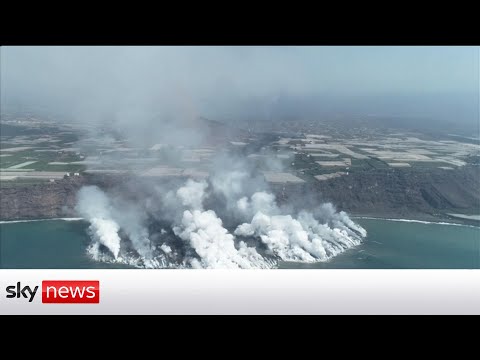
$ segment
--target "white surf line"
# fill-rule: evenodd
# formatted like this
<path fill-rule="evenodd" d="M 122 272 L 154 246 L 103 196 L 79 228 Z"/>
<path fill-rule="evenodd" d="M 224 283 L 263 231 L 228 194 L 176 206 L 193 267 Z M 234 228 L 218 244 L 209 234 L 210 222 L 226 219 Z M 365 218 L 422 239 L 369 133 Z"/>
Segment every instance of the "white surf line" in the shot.
<path fill-rule="evenodd" d="M 23 223 L 29 222 L 48 221 L 54 220 L 71 221 L 80 221 L 85 219 L 83 218 L 48 218 L 46 219 L 38 219 L 18 220 L 12 220 L 0 221 L 0 224 Z"/>
<path fill-rule="evenodd" d="M 350 216 L 353 219 L 359 219 L 380 220 L 390 221 L 401 222 L 409 222 L 414 223 L 429 224 L 446 225 L 455 226 L 468 227 L 480 229 L 480 227 L 472 225 L 444 222 L 432 222 L 419 220 L 405 219 L 384 218 L 374 217 L 351 216 Z"/>

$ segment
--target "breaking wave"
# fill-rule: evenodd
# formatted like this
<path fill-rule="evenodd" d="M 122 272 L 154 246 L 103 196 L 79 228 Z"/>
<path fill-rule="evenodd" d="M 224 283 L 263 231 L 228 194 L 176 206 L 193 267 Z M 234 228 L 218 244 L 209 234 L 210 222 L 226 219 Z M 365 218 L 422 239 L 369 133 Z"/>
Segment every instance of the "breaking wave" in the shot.
<path fill-rule="evenodd" d="M 376 220 L 390 221 L 399 222 L 415 223 L 426 224 L 445 225 L 448 226 L 456 226 L 474 228 L 480 228 L 479 226 L 463 224 L 458 223 L 442 222 L 435 222 L 419 220 L 407 219 L 387 218 L 369 217 L 365 217 L 358 216 L 354 217 L 351 218 L 355 219 L 359 219 Z"/>
<path fill-rule="evenodd" d="M 85 219 L 77 217 L 73 217 L 71 218 L 52 218 L 38 219 L 18 220 L 14 220 L 0 221 L 0 224 L 20 223 L 32 222 L 45 221 L 59 221 L 57 220 L 66 221 L 80 221 Z"/>

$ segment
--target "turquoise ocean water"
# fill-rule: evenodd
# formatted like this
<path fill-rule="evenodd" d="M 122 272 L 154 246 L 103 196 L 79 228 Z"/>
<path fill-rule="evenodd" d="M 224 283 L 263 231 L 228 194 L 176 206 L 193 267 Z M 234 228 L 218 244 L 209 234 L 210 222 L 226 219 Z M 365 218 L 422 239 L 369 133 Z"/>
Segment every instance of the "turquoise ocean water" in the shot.
<path fill-rule="evenodd" d="M 327 262 L 321 262 L 312 264 L 292 263 L 281 263 L 279 268 L 391 268 L 410 269 L 435 268 L 443 269 L 456 268 L 480 268 L 480 227 L 403 222 L 375 219 L 354 219 L 367 230 L 368 235 L 362 244 L 343 253 Z M 88 224 L 83 221 L 46 220 L 42 221 L 0 223 L 0 268 L 124 268 L 128 266 L 95 262 L 88 257 L 86 250 L 90 240 L 86 232 Z"/>

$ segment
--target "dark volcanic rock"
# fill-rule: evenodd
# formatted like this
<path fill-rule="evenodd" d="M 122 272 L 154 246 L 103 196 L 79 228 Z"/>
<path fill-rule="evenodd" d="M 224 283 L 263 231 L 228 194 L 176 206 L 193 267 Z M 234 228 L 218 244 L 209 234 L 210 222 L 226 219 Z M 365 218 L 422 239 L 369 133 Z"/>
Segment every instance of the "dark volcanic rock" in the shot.
<path fill-rule="evenodd" d="M 51 183 L 31 185 L 6 187 L 0 189 L 0 220 L 31 219 L 49 218 L 75 216 L 73 209 L 76 201 L 76 193 L 85 183 L 85 177 L 71 177 Z"/>
<path fill-rule="evenodd" d="M 359 215 L 402 217 L 409 218 L 425 215 L 445 218 L 444 214 L 449 212 L 470 213 L 480 213 L 480 166 L 465 166 L 454 170 L 432 169 L 427 170 L 409 169 L 392 169 L 364 171 L 324 181 L 308 183 L 303 186 L 293 185 L 285 187 L 277 186 L 275 190 L 280 203 L 291 203 L 300 202 L 301 206 L 310 207 L 323 202 L 331 202 L 340 210 Z"/>
<path fill-rule="evenodd" d="M 404 169 L 377 169 L 353 172 L 348 175 L 324 181 L 314 181 L 299 185 L 276 185 L 271 188 L 280 204 L 289 204 L 293 209 L 311 209 L 325 202 L 332 202 L 338 210 L 343 210 L 351 214 L 388 217 L 448 219 L 447 213 L 480 213 L 480 166 L 468 165 L 454 170 L 432 169 L 425 170 L 412 168 Z M 77 191 L 84 185 L 96 185 L 114 195 L 118 193 L 133 202 L 141 201 L 149 196 L 152 180 L 132 177 L 91 175 L 63 179 L 54 183 L 0 188 L 0 220 L 31 219 L 77 216 L 74 211 Z M 171 187 L 186 180 L 162 180 L 164 188 L 168 188 L 168 181 L 172 182 Z"/>

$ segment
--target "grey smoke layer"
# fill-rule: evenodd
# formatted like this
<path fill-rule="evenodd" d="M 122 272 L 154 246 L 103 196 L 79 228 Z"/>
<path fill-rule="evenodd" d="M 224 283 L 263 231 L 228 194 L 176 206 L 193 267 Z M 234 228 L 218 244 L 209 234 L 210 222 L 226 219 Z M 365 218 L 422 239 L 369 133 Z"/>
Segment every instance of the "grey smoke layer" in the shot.
<path fill-rule="evenodd" d="M 227 46 L 93 47 L 65 47 L 3 46 L 0 52 L 0 98 L 2 110 L 32 107 L 60 113 L 82 123 L 88 121 L 95 125 L 111 125 L 120 131 L 130 134 L 137 144 L 156 141 L 188 144 L 197 139 L 196 129 L 190 127 L 199 115 L 215 119 L 242 121 L 248 117 L 258 120 L 274 121 L 282 117 L 304 117 L 317 118 L 319 114 L 403 116 L 421 118 L 427 128 L 435 125 L 441 119 L 455 122 L 459 127 L 467 123 L 478 125 L 479 71 L 479 46 L 462 47 L 406 46 L 243 46 L 231 47 Z M 179 131 L 177 125 L 180 120 L 185 124 Z"/>

